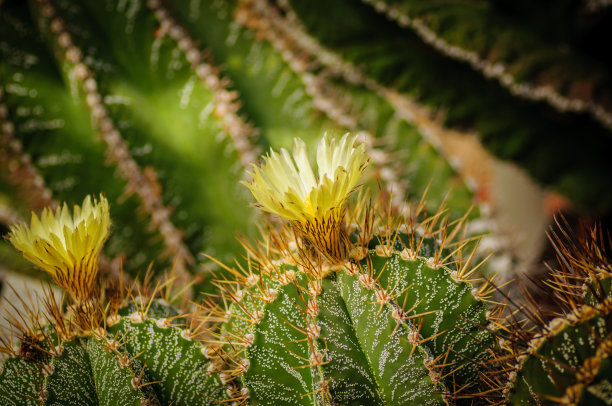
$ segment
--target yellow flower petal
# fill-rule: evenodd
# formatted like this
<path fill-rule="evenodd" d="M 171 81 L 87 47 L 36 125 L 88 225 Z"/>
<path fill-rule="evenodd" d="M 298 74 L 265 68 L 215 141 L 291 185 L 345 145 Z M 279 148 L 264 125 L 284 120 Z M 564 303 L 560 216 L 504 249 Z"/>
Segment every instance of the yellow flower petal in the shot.
<path fill-rule="evenodd" d="M 88 298 L 93 289 L 98 270 L 97 257 L 108 235 L 110 224 L 109 208 L 108 201 L 102 195 L 99 202 L 87 196 L 84 200 L 82 206 L 75 205 L 72 216 L 66 204 L 57 209 L 55 213 L 48 209 L 44 209 L 40 217 L 33 213 L 29 228 L 24 224 L 15 225 L 11 228 L 8 238 L 15 247 L 30 261 L 50 274 L 58 285 L 65 289 L 68 293 L 78 300 L 84 300 Z"/>
<path fill-rule="evenodd" d="M 368 161 L 364 144 L 356 144 L 356 137 L 346 134 L 340 139 L 325 137 L 318 143 L 316 161 L 317 165 L 316 174 L 309 162 L 305 142 L 295 138 L 292 156 L 286 149 L 281 149 L 279 153 L 271 151 L 260 167 L 255 166 L 250 174 L 253 179 L 251 183 L 245 183 L 262 209 L 278 215 L 291 222 L 298 231 L 323 254 L 332 257 L 340 255 L 345 202 L 358 183 Z"/>

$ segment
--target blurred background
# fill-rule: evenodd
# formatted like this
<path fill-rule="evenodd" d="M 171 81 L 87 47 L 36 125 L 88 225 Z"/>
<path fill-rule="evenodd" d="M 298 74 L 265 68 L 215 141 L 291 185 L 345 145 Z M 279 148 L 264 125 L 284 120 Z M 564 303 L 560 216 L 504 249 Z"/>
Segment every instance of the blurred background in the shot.
<path fill-rule="evenodd" d="M 478 253 L 483 258 L 490 255 L 485 272 L 509 280 L 524 272 L 537 280 L 547 272 L 544 263 L 555 259 L 545 234 L 555 214 L 563 214 L 571 225 L 600 219 L 609 225 L 612 212 L 612 81 L 612 1 L 606 0 L 238 0 L 42 0 L 38 1 L 0 0 L 0 232 L 5 236 L 9 226 L 50 205 L 81 203 L 86 194 L 105 194 L 110 201 L 113 228 L 100 266 L 105 273 L 117 273 L 121 265 L 130 278 L 142 276 L 151 263 L 154 274 L 161 274 L 173 267 L 179 280 L 194 282 L 194 294 L 215 290 L 211 283 L 219 269 L 204 253 L 227 263 L 242 259 L 237 233 L 248 239 L 256 237 L 260 218 L 240 181 L 246 179 L 246 171 L 268 148 L 290 147 L 294 137 L 302 137 L 312 148 L 325 132 L 336 135 L 354 131 L 368 147 L 372 160 L 365 184 L 378 193 L 388 195 L 398 213 L 426 192 L 430 212 L 446 201 L 452 219 L 460 218 L 471 208 L 467 226 L 470 235 L 484 234 Z M 0 271 L 4 301 L 27 286 L 35 290 L 46 275 L 27 264 L 4 239 L 0 244 Z"/>

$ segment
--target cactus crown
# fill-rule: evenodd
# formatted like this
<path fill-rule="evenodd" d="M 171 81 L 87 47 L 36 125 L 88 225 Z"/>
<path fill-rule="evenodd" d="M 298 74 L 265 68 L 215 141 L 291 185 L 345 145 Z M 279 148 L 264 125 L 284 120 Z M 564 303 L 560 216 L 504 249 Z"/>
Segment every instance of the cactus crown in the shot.
<path fill-rule="evenodd" d="M 149 269 L 142 284 L 136 282 L 126 283 L 125 275 L 108 275 L 98 279 L 98 254 L 109 232 L 109 205 L 103 196 L 97 201 L 87 197 L 81 206 L 75 206 L 72 214 L 65 205 L 54 213 L 46 209 L 40 219 L 34 214 L 30 226 L 22 225 L 13 227 L 8 239 L 30 260 L 51 274 L 56 283 L 70 295 L 59 300 L 53 289 L 45 289 L 43 294 L 20 299 L 6 316 L 12 327 L 11 336 L 0 338 L 0 352 L 8 356 L 0 370 L 0 404 L 14 406 L 33 406 L 38 404 L 75 406 L 90 405 L 208 405 L 221 403 L 226 399 L 218 374 L 209 374 L 215 367 L 204 344 L 204 327 L 210 322 L 207 302 L 197 305 L 183 301 L 182 306 L 176 306 L 178 296 L 173 288 L 174 274 L 153 280 Z"/>

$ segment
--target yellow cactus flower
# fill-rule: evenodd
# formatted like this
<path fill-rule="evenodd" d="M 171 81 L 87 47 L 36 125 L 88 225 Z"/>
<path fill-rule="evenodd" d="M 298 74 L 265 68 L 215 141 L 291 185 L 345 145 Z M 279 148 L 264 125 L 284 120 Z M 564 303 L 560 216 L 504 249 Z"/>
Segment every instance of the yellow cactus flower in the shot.
<path fill-rule="evenodd" d="M 101 196 L 99 202 L 94 199 L 94 203 L 88 195 L 83 201 L 82 208 L 75 204 L 72 216 L 66 204 L 59 208 L 54 213 L 48 208 L 44 209 L 40 218 L 33 212 L 29 228 L 26 224 L 15 225 L 11 228 L 8 238 L 11 242 L 23 255 L 27 259 L 49 273 L 57 284 L 63 288 L 74 298 L 79 301 L 86 300 L 92 291 L 98 272 L 97 257 L 108 235 L 110 225 L 109 204 L 105 197 Z"/>
<path fill-rule="evenodd" d="M 340 140 L 326 136 L 318 143 L 316 159 L 317 171 L 316 177 L 309 161 L 305 144 L 300 138 L 294 140 L 293 157 L 283 148 L 279 153 L 272 151 L 264 159 L 264 163 L 259 167 L 255 166 L 251 176 L 253 181 L 246 184 L 262 209 L 276 214 L 289 221 L 305 241 L 328 259 L 341 260 L 345 255 L 344 213 L 346 200 L 357 185 L 368 162 L 364 144 L 356 144 L 356 137 L 346 134 Z"/>

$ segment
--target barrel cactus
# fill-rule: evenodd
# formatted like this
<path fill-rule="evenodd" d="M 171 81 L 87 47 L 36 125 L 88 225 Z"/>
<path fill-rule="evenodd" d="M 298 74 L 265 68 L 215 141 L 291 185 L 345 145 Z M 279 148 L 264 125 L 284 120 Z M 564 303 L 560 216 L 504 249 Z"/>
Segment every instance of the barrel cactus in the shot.
<path fill-rule="evenodd" d="M 313 171 L 303 144 L 296 140 L 292 156 L 285 150 L 273 152 L 252 173 L 253 181 L 247 184 L 261 208 L 285 219 L 287 223 L 282 230 L 272 230 L 262 245 L 246 244 L 249 260 L 249 267 L 231 271 L 236 277 L 218 284 L 229 307 L 221 313 L 225 320 L 219 334 L 229 365 L 222 378 L 235 386 L 236 399 L 248 399 L 253 404 L 369 404 L 390 405 L 454 403 L 478 391 L 479 365 L 490 359 L 489 348 L 495 340 L 489 329 L 490 314 L 485 285 L 478 289 L 470 283 L 478 267 L 459 254 L 464 247 L 453 240 L 461 227 L 461 222 L 449 225 L 446 211 L 442 210 L 429 217 L 423 215 L 423 206 L 415 207 L 409 217 L 401 218 L 374 211 L 362 194 L 352 208 L 347 208 L 348 201 L 368 161 L 363 146 L 347 135 L 338 140 L 323 139 L 317 149 L 317 169 Z"/>
<path fill-rule="evenodd" d="M 92 202 L 88 196 L 81 207 L 76 205 L 72 214 L 65 205 L 54 213 L 46 209 L 40 218 L 33 214 L 30 226 L 23 225 L 14 227 L 8 238 L 26 257 L 51 275 L 53 280 L 69 295 L 59 302 L 50 288 L 39 298 L 23 298 L 22 303 L 15 303 L 9 317 L 17 344 L 4 337 L 2 350 L 7 356 L 0 373 L 0 404 L 5 405 L 176 405 L 217 404 L 227 397 L 218 374 L 209 373 L 215 366 L 209 359 L 209 350 L 201 341 L 208 314 L 199 305 L 188 311 L 180 311 L 169 303 L 172 295 L 168 287 L 172 280 L 163 283 L 125 286 L 122 279 L 99 279 L 97 262 L 99 252 L 108 235 L 110 221 L 108 203 L 104 197 Z"/>
<path fill-rule="evenodd" d="M 556 299 L 558 310 L 552 320 L 540 306 L 532 300 L 527 302 L 520 311 L 508 318 L 501 328 L 509 334 L 501 341 L 496 357 L 501 362 L 494 367 L 482 372 L 483 380 L 489 388 L 490 403 L 520 405 L 545 404 L 584 405 L 608 405 L 612 403 L 612 370 L 609 363 L 612 352 L 612 300 L 610 294 L 610 277 L 612 269 L 611 240 L 599 227 L 572 232 L 563 222 L 559 230 L 551 234 L 558 256 L 559 266 L 552 271 L 550 279 L 545 282 L 545 287 L 553 292 L 549 294 Z"/>

